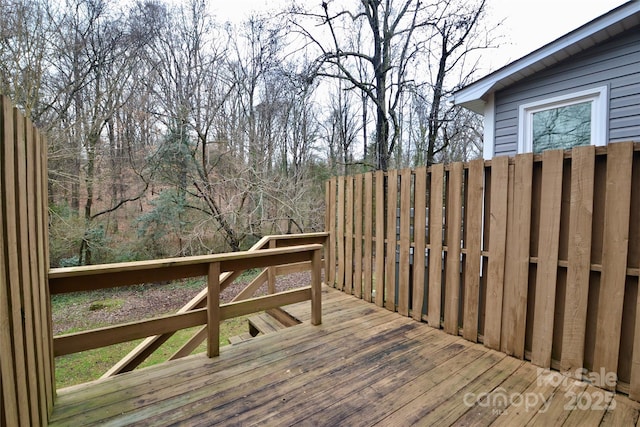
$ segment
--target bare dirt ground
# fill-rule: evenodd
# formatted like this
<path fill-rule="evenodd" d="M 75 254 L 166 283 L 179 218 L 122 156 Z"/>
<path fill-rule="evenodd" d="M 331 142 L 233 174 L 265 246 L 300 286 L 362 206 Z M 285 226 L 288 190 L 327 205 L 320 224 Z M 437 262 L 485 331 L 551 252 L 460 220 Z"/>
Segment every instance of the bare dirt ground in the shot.
<path fill-rule="evenodd" d="M 152 318 L 156 316 L 177 311 L 197 294 L 205 286 L 203 281 L 202 287 L 192 285 L 182 286 L 178 283 L 172 283 L 164 285 L 155 284 L 138 286 L 87 293 L 83 296 L 54 299 L 53 306 L 53 331 L 54 335 L 62 333 Z M 310 281 L 310 275 L 307 271 L 278 277 L 276 284 L 277 291 L 282 291 L 308 285 Z M 221 302 L 228 302 L 247 285 L 248 281 L 236 281 L 221 293 Z M 266 284 L 255 295 L 260 295 L 266 293 Z"/>

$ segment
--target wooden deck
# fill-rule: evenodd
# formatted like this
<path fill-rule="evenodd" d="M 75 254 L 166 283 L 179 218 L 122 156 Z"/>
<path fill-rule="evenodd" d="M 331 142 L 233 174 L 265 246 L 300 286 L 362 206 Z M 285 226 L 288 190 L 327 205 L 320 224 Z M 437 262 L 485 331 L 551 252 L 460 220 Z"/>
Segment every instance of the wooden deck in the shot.
<path fill-rule="evenodd" d="M 543 380 L 535 366 L 404 317 L 340 292 L 323 287 L 323 325 L 309 325 L 309 302 L 287 307 L 289 312 L 304 322 L 300 325 L 231 346 L 223 347 L 219 357 L 211 359 L 202 354 L 59 391 L 52 418 L 52 425 L 173 425 L 345 425 L 524 425 L 635 425 L 638 420 L 640 405 L 621 395 L 613 396 L 590 385 L 556 376 L 551 382 Z M 504 406 L 502 396 L 512 403 Z"/>

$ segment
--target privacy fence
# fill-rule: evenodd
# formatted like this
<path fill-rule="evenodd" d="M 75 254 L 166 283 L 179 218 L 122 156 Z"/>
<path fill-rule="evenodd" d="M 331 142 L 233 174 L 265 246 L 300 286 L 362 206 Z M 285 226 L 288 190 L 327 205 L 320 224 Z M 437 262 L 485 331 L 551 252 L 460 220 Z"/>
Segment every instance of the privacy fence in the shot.
<path fill-rule="evenodd" d="M 599 373 L 617 374 L 617 389 L 640 400 L 640 322 L 638 285 L 640 273 L 640 144 L 616 143 L 604 148 L 582 147 L 570 151 L 548 151 L 539 156 L 528 154 L 444 165 L 335 178 L 327 182 L 327 226 L 332 238 L 328 250 L 328 282 L 338 289 L 444 330 L 539 365 L 579 375 L 582 368 Z"/>
<path fill-rule="evenodd" d="M 42 136 L 25 117 L 12 107 L 7 98 L 0 96 L 0 177 L 1 181 L 0 230 L 0 426 L 24 426 L 47 425 L 48 416 L 53 406 L 54 390 L 50 305 L 46 278 L 48 267 L 46 173 L 46 145 Z"/>

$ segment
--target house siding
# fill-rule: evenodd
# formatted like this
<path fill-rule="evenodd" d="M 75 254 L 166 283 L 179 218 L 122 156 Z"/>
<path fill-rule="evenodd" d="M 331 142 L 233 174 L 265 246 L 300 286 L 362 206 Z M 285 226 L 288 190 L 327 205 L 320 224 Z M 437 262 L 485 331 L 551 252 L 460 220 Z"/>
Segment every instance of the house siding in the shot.
<path fill-rule="evenodd" d="M 640 27 L 634 27 L 623 34 L 577 55 L 533 76 L 497 92 L 495 96 L 495 138 L 494 155 L 513 155 L 517 154 L 518 136 L 518 117 L 520 105 L 540 100 L 606 85 L 609 89 L 608 142 L 640 141 Z"/>

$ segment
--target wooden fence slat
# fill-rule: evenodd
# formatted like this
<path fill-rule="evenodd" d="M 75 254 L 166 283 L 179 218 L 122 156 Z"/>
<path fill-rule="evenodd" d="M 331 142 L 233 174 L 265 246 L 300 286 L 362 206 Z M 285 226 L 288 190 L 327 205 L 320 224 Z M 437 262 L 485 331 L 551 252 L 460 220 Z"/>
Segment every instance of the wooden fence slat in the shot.
<path fill-rule="evenodd" d="M 426 166 L 416 169 L 414 185 L 414 256 L 412 316 L 416 321 L 421 321 L 423 305 L 425 295 L 424 291 L 425 275 L 425 255 L 426 211 L 426 196 L 427 174 Z"/>
<path fill-rule="evenodd" d="M 24 425 L 31 425 L 29 403 L 29 395 L 26 382 L 27 372 L 25 357 L 25 346 L 22 327 L 22 312 L 20 281 L 20 270 L 18 257 L 15 249 L 18 245 L 17 239 L 16 196 L 15 192 L 16 184 L 15 158 L 14 149 L 15 144 L 14 133 L 13 110 L 7 99 L 3 97 L 2 108 L 3 122 L 2 137 L 5 142 L 3 164 L 1 168 L 3 172 L 2 185 L 4 192 L 3 205 L 5 220 L 2 225 L 5 229 L 5 242 L 7 249 L 4 260 L 7 270 L 8 296 L 10 311 L 10 320 L 14 353 L 13 352 L 17 393 L 17 402 L 20 423 Z"/>
<path fill-rule="evenodd" d="M 344 235 L 345 241 L 345 250 L 344 265 L 345 263 L 344 284 L 343 291 L 349 294 L 353 293 L 352 285 L 353 273 L 353 249 L 354 243 L 353 236 L 353 219 L 354 207 L 353 188 L 354 180 L 352 176 L 347 176 L 345 182 L 346 187 L 345 192 L 346 197 L 345 206 L 345 213 L 346 217 L 345 222 L 345 231 Z"/>
<path fill-rule="evenodd" d="M 386 216 L 387 232 L 385 290 L 385 306 L 388 310 L 395 311 L 396 287 L 396 271 L 397 225 L 397 209 L 398 205 L 397 201 L 398 185 L 398 170 L 393 170 L 388 172 L 387 195 L 387 211 Z"/>
<path fill-rule="evenodd" d="M 553 327 L 555 311 L 556 288 L 558 269 L 558 259 L 560 232 L 560 216 L 562 197 L 563 163 L 563 150 L 551 150 L 543 153 L 540 211 L 540 216 L 538 258 L 538 266 L 536 280 L 535 305 L 532 338 L 532 351 L 531 362 L 542 367 L 550 367 L 553 337 Z"/>
<path fill-rule="evenodd" d="M 485 318 L 484 331 L 484 345 L 497 351 L 500 347 L 503 293 L 504 287 L 504 273 L 506 250 L 508 175 L 508 157 L 501 156 L 492 159 L 491 168 L 491 197 L 489 217 L 489 225 L 491 236 L 489 240 L 489 258 L 488 262 Z"/>
<path fill-rule="evenodd" d="M 338 265 L 335 286 L 338 290 L 343 290 L 345 281 L 345 177 L 337 177 L 337 188 L 338 186 L 337 199 L 337 244 L 338 248 L 337 252 L 338 256 Z"/>
<path fill-rule="evenodd" d="M 3 350 L 0 356 L 0 374 L 2 390 L 2 417 L 0 423 L 5 422 L 7 426 L 19 425 L 18 403 L 16 394 L 17 386 L 17 380 L 13 364 L 11 317 L 11 308 L 9 303 L 10 291 L 6 267 L 6 241 L 4 229 L 2 225 L 6 223 L 3 206 L 5 197 L 4 185 L 0 194 L 0 262 L 0 297 L 0 346 Z M 4 133 L 4 109 L 0 109 L 0 165 L 4 165 L 5 145 L 8 144 L 3 137 Z M 0 108 L 5 101 L 4 97 L 0 97 Z"/>
<path fill-rule="evenodd" d="M 336 224 L 337 214 L 336 200 L 337 184 L 336 178 L 332 178 L 330 181 L 329 200 L 329 229 L 330 233 L 329 240 L 329 257 L 330 261 L 329 268 L 329 279 L 328 284 L 334 288 L 336 285 L 336 261 L 340 262 L 337 258 L 336 244 L 337 234 Z"/>
<path fill-rule="evenodd" d="M 533 163 L 533 153 L 517 155 L 515 159 L 513 182 L 509 185 L 512 202 L 508 203 L 510 211 L 508 215 L 507 255 L 505 267 L 505 283 L 503 309 L 503 324 L 509 326 L 502 329 L 501 346 L 501 351 L 519 358 L 524 359 L 526 325 L 530 254 L 531 203 L 532 193 Z"/>
<path fill-rule="evenodd" d="M 47 145 L 46 140 L 39 131 L 34 134 L 35 169 L 36 195 L 36 223 L 37 227 L 36 234 L 38 262 L 38 276 L 41 299 L 42 303 L 40 309 L 43 327 L 46 332 L 42 337 L 45 378 L 45 392 L 48 415 L 53 411 L 53 400 L 56 392 L 54 358 L 53 353 L 53 335 L 51 305 L 51 300 L 49 292 L 47 272 L 49 268 L 48 215 L 48 186 Z"/>
<path fill-rule="evenodd" d="M 447 215 L 447 240 L 446 279 L 444 321 L 444 330 L 448 333 L 458 336 L 459 320 L 459 314 L 461 275 L 461 265 L 460 261 L 461 247 L 462 207 L 462 190 L 463 164 L 460 162 L 450 164 L 449 177 L 447 181 L 448 190 L 447 207 L 446 211 Z"/>
<path fill-rule="evenodd" d="M 375 247 L 375 302 L 377 306 L 383 306 L 384 302 L 384 284 L 385 274 L 384 270 L 385 264 L 385 206 L 384 175 L 383 171 L 377 171 L 375 175 L 375 200 L 376 211 L 375 226 L 375 234 L 376 238 Z"/>
<path fill-rule="evenodd" d="M 568 259 L 567 279 L 562 341 L 561 368 L 565 372 L 569 371 L 574 372 L 577 368 L 583 368 L 590 271 L 593 209 L 595 166 L 595 146 L 585 146 L 576 148 L 572 151 L 571 170 L 571 184 Z"/>
<path fill-rule="evenodd" d="M 404 169 L 400 175 L 401 182 L 400 201 L 400 244 L 398 282 L 398 312 L 405 316 L 409 316 L 409 284 L 410 262 L 410 253 L 411 201 L 411 178 L 412 174 L 410 169 Z"/>
<path fill-rule="evenodd" d="M 363 261 L 362 257 L 363 247 L 363 228 L 363 208 L 362 204 L 363 198 L 363 189 L 362 191 L 363 178 L 361 174 L 354 177 L 354 183 L 355 187 L 354 192 L 355 205 L 354 210 L 354 226 L 355 230 L 354 241 L 354 260 L 353 283 L 353 292 L 356 297 L 361 298 L 362 296 L 362 265 Z"/>
<path fill-rule="evenodd" d="M 465 206 L 465 247 L 466 251 L 465 264 L 464 316 L 463 321 L 463 338 L 477 343 L 478 335 L 478 321 L 480 298 L 480 273 L 482 230 L 483 195 L 484 187 L 484 161 L 479 159 L 469 162 L 469 168 L 467 190 L 467 202 Z"/>
<path fill-rule="evenodd" d="M 29 213 L 27 207 L 27 191 L 33 194 L 27 172 L 27 156 L 25 144 L 26 133 L 24 116 L 14 107 L 15 162 L 16 184 L 15 190 L 16 198 L 15 212 L 17 224 L 17 251 L 20 275 L 18 279 L 21 288 L 23 333 L 25 346 L 25 358 L 29 391 L 29 404 L 32 421 L 36 424 L 43 423 L 40 419 L 39 389 L 35 330 L 34 317 L 33 292 L 35 283 L 32 279 L 29 242 Z"/>
<path fill-rule="evenodd" d="M 27 157 L 27 186 L 29 190 L 27 195 L 28 229 L 28 251 L 30 255 L 30 269 L 32 288 L 35 342 L 36 349 L 37 381 L 41 416 L 48 413 L 47 390 L 47 376 L 51 374 L 46 371 L 47 359 L 44 352 L 45 347 L 42 339 L 50 333 L 43 328 L 49 322 L 42 317 L 41 307 L 43 303 L 44 295 L 40 288 L 39 263 L 38 243 L 39 235 L 38 214 L 40 209 L 38 197 L 42 197 L 41 189 L 39 189 L 38 166 L 36 159 L 36 148 L 40 141 L 36 136 L 38 131 L 25 118 L 25 125 L 26 133 L 25 146 Z M 41 418 L 44 424 L 46 419 Z"/>
<path fill-rule="evenodd" d="M 364 175 L 364 232 L 363 271 L 363 296 L 365 301 L 370 302 L 372 301 L 372 269 L 373 243 L 372 239 L 373 233 L 373 173 L 368 173 Z"/>
<path fill-rule="evenodd" d="M 630 200 L 632 175 L 633 143 L 615 143 L 608 146 L 606 177 L 606 187 L 604 223 L 604 234 L 602 264 L 602 272 L 599 296 L 593 370 L 599 372 L 603 367 L 606 372 L 617 372 L 619 352 L 627 260 L 629 228 Z"/>
<path fill-rule="evenodd" d="M 330 223 L 331 213 L 331 181 L 327 180 L 325 183 L 325 209 L 324 228 L 326 232 L 331 233 Z M 330 264 L 332 259 L 332 254 L 330 242 L 330 235 L 327 239 L 327 243 L 325 246 L 324 259 L 325 257 L 325 265 L 324 269 L 325 273 L 325 281 L 328 285 L 330 282 Z"/>
<path fill-rule="evenodd" d="M 429 226 L 430 243 L 428 260 L 429 268 L 428 293 L 428 308 L 427 312 L 429 324 L 435 328 L 440 328 L 441 314 L 442 288 L 442 262 L 443 220 L 443 199 L 444 167 L 442 163 L 431 166 L 431 176 Z"/>

